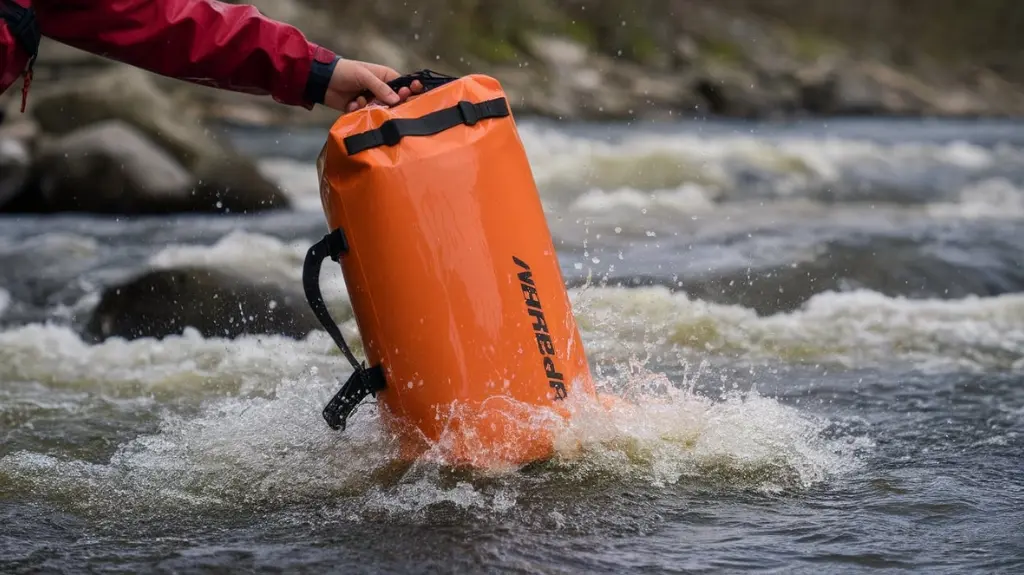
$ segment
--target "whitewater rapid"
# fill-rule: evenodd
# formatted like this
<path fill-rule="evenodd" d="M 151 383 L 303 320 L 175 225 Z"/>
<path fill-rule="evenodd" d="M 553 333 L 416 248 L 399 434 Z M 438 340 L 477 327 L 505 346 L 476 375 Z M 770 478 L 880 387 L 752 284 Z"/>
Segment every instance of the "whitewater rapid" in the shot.
<path fill-rule="evenodd" d="M 105 287 L 145 270 L 201 265 L 299 286 L 305 250 L 325 232 L 312 156 L 322 142 L 319 134 L 242 134 L 239 141 L 297 204 L 294 212 L 227 218 L 106 219 L 72 215 L 5 220 L 0 232 L 0 499 L 16 504 L 5 521 L 29 535 L 0 537 L 0 549 L 11 555 L 64 543 L 88 556 L 94 549 L 46 530 L 69 515 L 104 533 L 94 545 L 119 557 L 163 557 L 184 540 L 215 556 L 223 548 L 266 549 L 269 541 L 299 564 L 367 545 L 373 558 L 390 557 L 389 537 L 337 544 L 338 533 L 401 529 L 411 555 L 487 537 L 506 554 L 549 553 L 540 563 L 559 566 L 572 537 L 583 537 L 594 563 L 628 569 L 634 561 L 609 548 L 624 542 L 648 555 L 707 563 L 813 552 L 834 559 L 858 546 L 863 557 L 887 556 L 909 525 L 930 525 L 918 553 L 945 561 L 939 540 L 970 544 L 989 515 L 1013 519 L 1018 500 L 1024 366 L 1024 137 L 991 126 L 970 135 L 960 126 L 853 130 L 847 133 L 699 126 L 682 129 L 567 129 L 527 121 L 522 129 L 586 347 L 602 390 L 629 401 L 609 414 L 583 402 L 571 423 L 557 425 L 558 456 L 542 465 L 487 474 L 452 470 L 444 465 L 445 440 L 413 465 L 400 465 L 371 400 L 359 409 L 342 435 L 327 428 L 319 412 L 351 370 L 322 330 L 299 340 L 276 336 L 204 337 L 193 329 L 162 339 L 89 341 L 79 333 Z M 341 272 L 328 264 L 320 279 L 329 308 L 357 353 L 360 343 Z M 154 534 L 161 544 L 133 543 L 136 531 Z M 531 541 L 530 551 L 501 541 Z"/>

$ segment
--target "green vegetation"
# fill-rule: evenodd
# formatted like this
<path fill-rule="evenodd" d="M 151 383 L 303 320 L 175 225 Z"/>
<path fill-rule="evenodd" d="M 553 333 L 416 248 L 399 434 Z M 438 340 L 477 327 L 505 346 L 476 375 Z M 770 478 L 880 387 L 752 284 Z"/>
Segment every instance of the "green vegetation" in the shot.
<path fill-rule="evenodd" d="M 828 38 L 815 31 L 803 30 L 797 31 L 790 31 L 786 39 L 790 48 L 795 56 L 802 60 L 813 60 L 823 56 L 841 51 L 841 45 L 835 41 Z"/>
<path fill-rule="evenodd" d="M 1018 56 L 1024 45 L 1024 3 L 1019 0 L 863 0 L 854 3 L 823 0 L 547 0 L 500 2 L 496 0 L 381 0 L 371 3 L 336 2 L 332 0 L 277 0 L 305 5 L 325 14 L 343 30 L 370 24 L 392 36 L 404 39 L 415 37 L 419 47 L 454 64 L 473 55 L 494 62 L 513 62 L 524 58 L 529 33 L 563 34 L 600 53 L 649 65 L 675 52 L 678 39 L 686 34 L 695 39 L 708 56 L 723 64 L 740 64 L 750 50 L 770 49 L 744 43 L 745 29 L 731 29 L 732 17 L 761 22 L 780 34 L 794 57 L 811 60 L 842 46 L 901 64 L 916 65 L 923 59 L 988 67 L 1012 79 L 1024 79 L 1024 59 Z"/>
<path fill-rule="evenodd" d="M 706 56 L 720 64 L 735 66 L 741 64 L 745 59 L 745 55 L 741 47 L 732 42 L 718 38 L 705 38 L 699 44 L 701 49 Z"/>
<path fill-rule="evenodd" d="M 973 63 L 1024 79 L 1024 59 L 1018 56 L 1024 45 L 1024 3 L 1019 0 L 861 0 L 857 2 L 818 0 L 553 0 L 520 0 L 512 3 L 495 0 L 381 0 L 371 3 L 337 2 L 333 0 L 277 0 L 297 2 L 327 14 L 344 30 L 368 23 L 400 35 L 417 34 L 424 47 L 451 59 L 473 55 L 499 61 L 513 60 L 525 46 L 524 39 L 527 33 L 561 33 L 605 54 L 647 63 L 657 56 L 673 52 L 679 36 L 686 33 L 705 39 L 714 58 L 730 61 L 743 56 L 743 50 L 720 37 L 710 41 L 706 35 L 709 21 L 694 16 L 711 11 L 723 16 L 756 17 L 788 32 L 795 55 L 811 59 L 841 44 L 889 58 L 899 63 L 912 63 L 921 57 Z M 717 19 L 710 32 L 729 37 L 725 19 Z M 245 0 L 227 0 L 239 4 Z"/>
<path fill-rule="evenodd" d="M 635 14 L 636 6 L 623 11 L 610 2 L 580 2 L 549 0 L 522 0 L 517 3 L 500 3 L 493 0 L 450 0 L 451 8 L 435 19 L 435 24 L 448 40 L 441 53 L 449 57 L 469 55 L 482 57 L 492 61 L 514 60 L 527 49 L 529 34 L 554 34 L 568 37 L 589 48 L 609 56 L 629 58 L 645 64 L 661 52 L 661 48 L 652 37 L 648 22 L 642 15 L 631 21 L 623 13 Z"/>
<path fill-rule="evenodd" d="M 980 0 L 973 2 L 958 0 L 861 0 L 857 2 L 836 2 L 813 0 L 730 0 L 724 3 L 732 10 L 768 18 L 778 24 L 792 29 L 800 34 L 833 39 L 859 51 L 886 56 L 897 63 L 914 64 L 923 59 L 939 59 L 950 63 L 967 64 L 988 67 L 1016 79 L 1024 79 L 1024 59 L 1018 57 L 1024 45 L 1024 3 L 1019 0 Z"/>

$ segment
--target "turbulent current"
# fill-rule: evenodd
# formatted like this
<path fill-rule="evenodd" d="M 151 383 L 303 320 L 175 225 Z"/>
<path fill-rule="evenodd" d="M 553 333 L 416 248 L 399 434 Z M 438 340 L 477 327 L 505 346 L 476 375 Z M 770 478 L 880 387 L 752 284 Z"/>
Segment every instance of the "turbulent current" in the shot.
<path fill-rule="evenodd" d="M 609 414 L 578 404 L 579 417 L 558 431 L 557 457 L 522 469 L 473 472 L 446 467 L 443 443 L 411 465 L 401 464 L 369 401 L 341 434 L 326 427 L 319 411 L 350 371 L 325 332 L 300 340 L 281 337 L 203 338 L 195 329 L 164 339 L 90 341 L 80 333 L 103 288 L 147 269 L 196 263 L 299 283 L 303 253 L 325 231 L 313 162 L 324 134 L 234 130 L 231 135 L 296 202 L 297 210 L 272 215 L 125 219 L 66 216 L 0 219 L 0 572 L 166 571 L 627 573 L 766 571 L 815 573 L 911 569 L 929 573 L 1020 573 L 1024 567 L 1024 131 L 1020 124 L 864 122 L 823 125 L 691 124 L 614 126 L 567 126 L 520 122 L 594 371 L 603 390 L 630 400 Z M 327 265 L 322 275 L 330 305 L 358 341 L 340 271 Z"/>

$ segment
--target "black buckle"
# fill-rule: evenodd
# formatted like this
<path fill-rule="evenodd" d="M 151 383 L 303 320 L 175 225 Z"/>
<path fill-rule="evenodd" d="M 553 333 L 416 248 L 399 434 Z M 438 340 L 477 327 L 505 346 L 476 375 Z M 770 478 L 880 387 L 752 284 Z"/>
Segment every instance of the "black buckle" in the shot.
<path fill-rule="evenodd" d="M 348 252 L 349 246 L 346 236 L 342 228 L 339 227 L 326 236 L 329 257 L 335 262 L 339 262 L 340 256 Z"/>
<path fill-rule="evenodd" d="M 469 102 L 463 100 L 458 103 L 457 106 L 465 124 L 470 126 L 475 125 L 479 119 L 475 106 Z"/>
<path fill-rule="evenodd" d="M 383 144 L 389 146 L 393 146 L 398 144 L 402 137 L 397 125 L 393 121 L 389 120 L 380 125 L 379 131 Z"/>
<path fill-rule="evenodd" d="M 354 371 L 346 382 L 325 407 L 322 412 L 323 417 L 329 426 L 335 430 L 345 430 L 347 418 L 351 415 L 362 400 L 370 395 L 374 395 L 385 388 L 385 384 L 382 367 L 379 365 L 369 369 L 361 368 Z"/>

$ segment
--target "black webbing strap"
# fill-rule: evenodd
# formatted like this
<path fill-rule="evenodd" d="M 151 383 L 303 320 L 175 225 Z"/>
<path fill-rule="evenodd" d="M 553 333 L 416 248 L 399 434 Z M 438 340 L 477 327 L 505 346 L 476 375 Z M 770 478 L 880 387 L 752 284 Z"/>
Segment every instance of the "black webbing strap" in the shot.
<path fill-rule="evenodd" d="M 403 137 L 433 135 L 460 125 L 473 125 L 484 119 L 504 117 L 509 115 L 509 107 L 504 97 L 494 99 L 474 104 L 467 101 L 461 101 L 456 105 L 430 113 L 418 118 L 398 118 L 386 121 L 378 128 L 344 138 L 344 143 L 349 156 L 366 150 L 383 145 L 388 146 L 396 145 Z"/>
<path fill-rule="evenodd" d="M 41 39 L 41 32 L 33 9 L 22 6 L 10 0 L 0 0 L 0 19 L 5 21 L 12 36 L 30 56 L 29 65 L 31 66 L 37 56 Z"/>
<path fill-rule="evenodd" d="M 348 243 L 343 231 L 339 228 L 326 235 L 308 250 L 303 267 L 303 285 L 307 301 L 318 320 L 354 368 L 352 375 L 324 408 L 322 415 L 332 429 L 344 429 L 347 419 L 364 398 L 384 389 L 386 384 L 382 367 L 379 365 L 369 368 L 359 362 L 354 356 L 329 312 L 319 287 L 319 279 L 323 260 L 330 256 L 333 262 L 338 262 L 342 254 L 348 251 Z"/>
<path fill-rule="evenodd" d="M 439 73 L 429 69 L 423 69 L 392 80 L 386 83 L 391 89 L 397 92 L 402 88 L 410 88 L 413 83 L 417 81 L 422 85 L 423 92 L 442 86 L 459 78 Z M 369 90 L 365 90 L 359 94 L 369 102 L 375 98 L 374 94 Z"/>
<path fill-rule="evenodd" d="M 347 418 L 353 413 L 360 402 L 368 396 L 384 389 L 386 384 L 382 367 L 378 365 L 370 368 L 361 367 L 352 374 L 342 387 L 332 398 L 324 408 L 322 414 L 328 425 L 335 430 L 345 430 Z"/>

